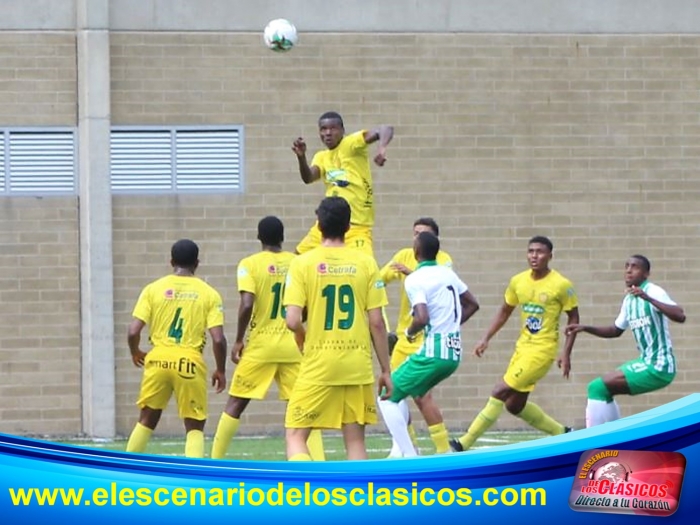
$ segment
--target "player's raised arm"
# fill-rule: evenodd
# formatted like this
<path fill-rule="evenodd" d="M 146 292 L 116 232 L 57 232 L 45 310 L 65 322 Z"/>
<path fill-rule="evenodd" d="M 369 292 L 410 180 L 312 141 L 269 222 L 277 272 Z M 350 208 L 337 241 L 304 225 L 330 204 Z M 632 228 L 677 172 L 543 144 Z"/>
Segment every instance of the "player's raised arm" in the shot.
<path fill-rule="evenodd" d="M 298 161 L 300 175 L 304 183 L 309 184 L 320 179 L 320 171 L 317 166 L 309 165 L 306 156 L 307 147 L 303 138 L 299 137 L 293 142 L 292 151 L 296 154 Z"/>
<path fill-rule="evenodd" d="M 364 138 L 366 143 L 369 144 L 379 141 L 378 151 L 374 158 L 374 162 L 379 166 L 383 166 L 386 161 L 386 148 L 393 138 L 394 134 L 394 126 L 382 125 L 373 130 L 365 132 Z"/>

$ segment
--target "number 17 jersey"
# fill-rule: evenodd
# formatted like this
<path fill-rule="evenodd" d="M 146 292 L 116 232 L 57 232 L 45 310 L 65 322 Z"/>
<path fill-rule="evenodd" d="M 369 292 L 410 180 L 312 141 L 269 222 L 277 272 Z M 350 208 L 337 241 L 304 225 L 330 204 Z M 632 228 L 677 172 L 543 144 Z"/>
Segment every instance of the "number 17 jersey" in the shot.
<path fill-rule="evenodd" d="M 292 332 L 286 327 L 285 312 L 282 302 L 286 277 L 291 260 L 296 256 L 292 253 L 284 251 L 280 252 L 262 251 L 240 260 L 237 271 L 237 284 L 239 292 L 248 292 L 256 296 L 251 317 L 248 336 L 243 354 L 247 360 L 281 363 L 298 362 L 302 359 L 294 340 Z"/>

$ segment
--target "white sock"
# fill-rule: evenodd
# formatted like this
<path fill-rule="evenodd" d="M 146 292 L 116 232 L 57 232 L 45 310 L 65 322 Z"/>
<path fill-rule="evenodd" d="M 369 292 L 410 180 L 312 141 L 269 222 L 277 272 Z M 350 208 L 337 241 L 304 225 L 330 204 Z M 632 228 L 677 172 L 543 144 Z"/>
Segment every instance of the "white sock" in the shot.
<path fill-rule="evenodd" d="M 604 401 L 588 399 L 586 409 L 586 426 L 587 428 L 605 423 L 607 419 L 608 408 L 607 407 L 608 403 Z"/>
<path fill-rule="evenodd" d="M 399 403 L 395 403 L 389 400 L 384 400 L 378 399 L 378 405 L 386 425 L 395 441 L 398 445 L 402 456 L 407 457 L 417 456 L 417 452 L 414 447 L 407 429 L 408 421 L 404 411 Z"/>
<path fill-rule="evenodd" d="M 620 418 L 620 411 L 619 406 L 616 401 L 613 400 L 612 402 L 606 404 L 606 410 L 605 414 L 606 418 L 606 422 L 614 421 Z"/>

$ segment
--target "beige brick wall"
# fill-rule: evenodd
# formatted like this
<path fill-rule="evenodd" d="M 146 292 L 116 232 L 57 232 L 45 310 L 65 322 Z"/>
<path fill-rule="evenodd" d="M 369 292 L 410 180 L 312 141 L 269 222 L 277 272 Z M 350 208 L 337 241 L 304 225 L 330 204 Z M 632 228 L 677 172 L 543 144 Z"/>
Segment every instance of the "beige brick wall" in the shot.
<path fill-rule="evenodd" d="M 131 366 L 123 338 L 130 310 L 142 285 L 168 271 L 168 248 L 177 237 L 190 236 L 202 244 L 201 274 L 224 293 L 229 337 L 234 336 L 237 302 L 234 267 L 240 257 L 257 249 L 254 226 L 262 215 L 276 213 L 286 222 L 290 250 L 312 222 L 313 208 L 323 193 L 320 186 L 305 187 L 300 181 L 289 145 L 301 134 L 314 150 L 321 146 L 316 136 L 315 118 L 330 108 L 343 113 L 349 131 L 388 122 L 397 128 L 386 168 L 375 169 L 377 210 L 376 253 L 381 263 L 409 242 L 412 220 L 429 214 L 440 222 L 444 247 L 452 254 L 459 272 L 481 301 L 482 309 L 464 331 L 467 354 L 498 308 L 508 277 L 524 268 L 526 241 L 533 234 L 548 234 L 555 243 L 554 266 L 575 281 L 580 297 L 583 322 L 611 323 L 623 296 L 622 266 L 629 253 L 641 252 L 652 258 L 654 278 L 687 310 L 689 321 L 672 327 L 681 370 L 675 383 L 660 394 L 620 399 L 625 416 L 696 391 L 700 370 L 693 354 L 700 331 L 694 316 L 699 302 L 691 292 L 698 279 L 696 238 L 700 222 L 698 166 L 700 37 L 649 36 L 434 34 L 301 34 L 301 44 L 289 54 L 279 56 L 264 49 L 257 34 L 116 33 L 112 35 L 112 116 L 115 124 L 244 124 L 246 137 L 246 193 L 240 196 L 118 197 L 114 199 L 115 305 L 119 354 L 117 362 L 118 431 L 126 434 L 133 424 L 139 372 Z M 587 381 L 637 354 L 630 333 L 620 339 L 609 341 L 582 336 L 575 349 L 572 377 L 567 382 L 553 369 L 531 398 L 565 423 L 582 427 Z M 437 391 L 449 427 L 463 428 L 479 410 L 506 367 L 517 331 L 513 320 L 498 334 L 484 359 L 467 356 L 459 373 Z M 240 432 L 280 429 L 283 405 L 271 400 L 250 405 Z M 172 406 L 163 420 L 161 433 L 181 432 Z M 523 427 L 518 419 L 504 414 L 498 428 Z M 212 398 L 212 433 L 224 395 Z"/>
<path fill-rule="evenodd" d="M 34 198 L 30 197 L 0 197 L 0 431 L 23 434 L 53 434 L 76 433 L 80 431 L 80 348 L 78 232 L 77 198 L 73 197 Z M 75 42 L 73 36 L 63 33 L 0 33 L 0 126 L 63 126 L 75 124 L 76 96 Z"/>
<path fill-rule="evenodd" d="M 698 302 L 692 293 L 700 275 L 696 243 L 700 222 L 698 165 L 700 36 L 647 36 L 435 34 L 302 34 L 301 44 L 288 55 L 276 55 L 264 49 L 257 34 L 116 33 L 112 35 L 112 115 L 114 124 L 244 124 L 246 137 L 246 191 L 243 195 L 189 196 L 116 196 L 114 200 L 115 325 L 117 353 L 117 429 L 128 434 L 138 412 L 133 405 L 141 375 L 129 359 L 124 336 L 134 301 L 142 285 L 168 271 L 168 247 L 179 237 L 190 236 L 202 245 L 201 275 L 222 291 L 226 301 L 229 338 L 234 336 L 236 308 L 235 263 L 258 247 L 254 230 L 259 217 L 273 212 L 285 221 L 290 250 L 310 225 L 322 188 L 302 185 L 289 146 L 294 137 L 304 135 L 312 150 L 320 147 L 314 123 L 319 114 L 331 108 L 344 114 L 348 130 L 388 123 L 397 127 L 386 167 L 375 170 L 377 211 L 376 252 L 381 263 L 409 242 L 412 220 L 430 214 L 440 222 L 444 247 L 453 255 L 457 268 L 482 303 L 482 309 L 464 331 L 467 353 L 494 315 L 509 277 L 524 268 L 525 244 L 531 234 L 548 234 L 555 243 L 554 266 L 573 279 L 579 291 L 583 321 L 599 324 L 613 321 L 623 294 L 622 265 L 631 252 L 643 252 L 653 260 L 652 277 L 687 309 L 688 323 L 672 327 L 681 370 L 674 385 L 656 395 L 620 399 L 625 416 L 696 391 L 700 368 L 692 355 L 700 334 L 695 318 Z M 80 344 L 77 198 L 40 199 L 0 197 L 0 432 L 68 435 L 80 431 Z M 75 37 L 71 33 L 0 33 L 0 126 L 76 125 Z M 567 382 L 553 369 L 531 398 L 564 422 L 582 427 L 587 381 L 636 354 L 630 333 L 620 339 L 608 341 L 581 336 L 575 350 L 572 378 Z M 513 320 L 498 334 L 484 359 L 468 356 L 458 374 L 436 392 L 450 428 L 464 427 L 479 410 L 506 366 L 517 331 Z M 272 399 L 249 406 L 241 432 L 278 431 L 284 405 Z M 170 406 L 159 430 L 163 434 L 181 433 L 181 425 Z M 211 433 L 226 396 L 212 397 Z M 500 428 L 522 427 L 519 420 L 506 415 L 497 423 Z"/>

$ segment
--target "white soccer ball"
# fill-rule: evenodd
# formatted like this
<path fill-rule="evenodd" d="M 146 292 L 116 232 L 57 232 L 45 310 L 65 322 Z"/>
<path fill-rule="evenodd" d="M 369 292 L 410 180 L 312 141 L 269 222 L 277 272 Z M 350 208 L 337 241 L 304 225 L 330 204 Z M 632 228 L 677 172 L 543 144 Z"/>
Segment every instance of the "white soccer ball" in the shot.
<path fill-rule="evenodd" d="M 285 52 L 290 50 L 298 42 L 298 36 L 296 28 L 292 23 L 285 19 L 276 19 L 269 22 L 265 28 L 263 37 L 266 45 L 269 49 L 278 52 Z"/>

